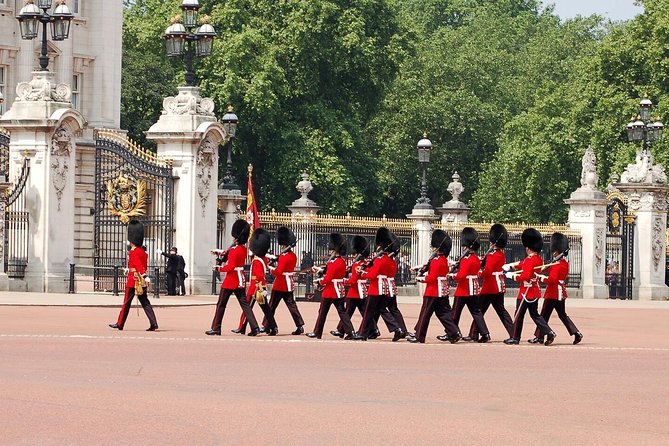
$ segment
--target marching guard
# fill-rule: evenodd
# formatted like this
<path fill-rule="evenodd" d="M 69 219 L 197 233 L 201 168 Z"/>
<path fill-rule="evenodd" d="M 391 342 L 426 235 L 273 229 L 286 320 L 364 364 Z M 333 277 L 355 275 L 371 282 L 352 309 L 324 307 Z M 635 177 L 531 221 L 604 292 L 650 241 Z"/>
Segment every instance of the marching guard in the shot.
<path fill-rule="evenodd" d="M 368 287 L 367 280 L 360 278 L 359 268 L 366 263 L 370 253 L 370 248 L 367 238 L 357 235 L 352 238 L 352 253 L 356 255 L 354 261 L 349 268 L 350 274 L 349 278 L 344 282 L 348 287 L 345 302 L 345 309 L 350 319 L 357 308 L 361 316 L 364 315 L 364 307 L 367 295 Z M 336 330 L 330 332 L 331 335 L 343 338 L 345 334 L 343 325 L 341 321 Z"/>
<path fill-rule="evenodd" d="M 504 296 L 506 289 L 504 272 L 502 268 L 506 261 L 504 250 L 507 244 L 508 238 L 508 233 L 505 227 L 501 224 L 495 224 L 491 226 L 489 234 L 490 248 L 486 254 L 481 264 L 481 271 L 480 276 L 483 280 L 481 287 L 479 299 L 481 313 L 484 317 L 491 304 L 505 328 L 509 336 L 512 336 L 513 326 L 513 321 L 504 306 Z M 479 337 L 479 332 L 475 321 L 472 321 L 469 334 L 463 341 L 478 341 Z"/>
<path fill-rule="evenodd" d="M 452 242 L 450 236 L 442 230 L 434 230 L 431 239 L 431 246 L 434 252 L 427 264 L 418 271 L 422 274 L 417 280 L 426 284 L 421 311 L 416 327 L 415 337 L 409 337 L 409 343 L 424 343 L 431 317 L 435 314 L 446 330 L 446 336 L 437 336 L 441 340 L 447 340 L 452 343 L 456 343 L 461 338 L 461 334 L 453 319 L 449 299 L 449 292 L 448 277 L 449 267 L 447 258 L 450 253 Z"/>
<path fill-rule="evenodd" d="M 480 246 L 478 233 L 473 227 L 465 227 L 462 232 L 461 237 L 461 245 L 463 250 L 463 254 L 457 263 L 457 272 L 452 272 L 448 274 L 457 282 L 457 287 L 454 294 L 453 317 L 455 323 L 459 325 L 460 318 L 463 308 L 466 305 L 481 335 L 477 342 L 482 343 L 489 342 L 491 338 L 480 308 L 479 299 L 480 286 L 479 284 L 480 260 L 476 253 Z"/>
<path fill-rule="evenodd" d="M 545 346 L 552 345 L 556 335 L 538 311 L 538 299 L 542 296 L 536 273 L 544 265 L 540 254 L 543 249 L 543 237 L 535 228 L 526 228 L 521 235 L 522 244 L 526 249 L 527 257 L 522 261 L 511 264 L 504 265 L 506 271 L 506 277 L 519 281 L 520 287 L 517 300 L 513 331 L 512 336 L 503 342 L 509 345 L 517 345 L 520 341 L 525 314 L 528 310 L 537 327 L 541 336 L 546 336 Z M 509 268 L 515 268 L 517 272 L 509 272 Z"/>
<path fill-rule="evenodd" d="M 569 270 L 569 264 L 566 255 L 569 249 L 569 240 L 564 234 L 557 232 L 551 236 L 551 251 L 553 258 L 553 264 L 550 268 L 548 276 L 542 275 L 537 275 L 542 282 L 547 284 L 544 294 L 544 298 L 541 315 L 545 320 L 547 324 L 554 309 L 556 310 L 560 319 L 568 331 L 570 336 L 574 336 L 573 344 L 575 345 L 581 342 L 583 336 L 570 318 L 566 313 L 565 306 L 567 295 L 566 282 Z M 544 344 L 543 336 L 538 328 L 533 339 L 527 341 L 534 344 Z"/>
<path fill-rule="evenodd" d="M 340 324 L 346 335 L 345 339 L 352 339 L 356 334 L 351 323 L 350 318 L 344 307 L 345 288 L 344 283 L 346 272 L 346 261 L 341 257 L 346 255 L 347 245 L 346 240 L 340 233 L 331 233 L 328 247 L 332 254 L 330 259 L 326 265 L 323 277 L 315 281 L 316 285 L 324 287 L 321 296 L 321 302 L 318 315 L 313 332 L 307 334 L 308 337 L 321 339 L 328 312 L 331 306 L 334 305 L 338 312 L 340 319 Z"/>
<path fill-rule="evenodd" d="M 249 243 L 249 249 L 253 254 L 250 271 L 250 282 L 247 297 L 247 301 L 257 301 L 263 312 L 267 321 L 267 326 L 266 333 L 270 336 L 276 336 L 278 333 L 278 327 L 268 301 L 268 295 L 266 287 L 267 282 L 268 264 L 266 256 L 271 244 L 271 235 L 264 229 L 260 228 L 255 230 Z"/>
<path fill-rule="evenodd" d="M 246 283 L 245 278 L 244 266 L 247 255 L 247 250 L 245 246 L 248 240 L 250 229 L 249 224 L 243 220 L 236 220 L 232 227 L 231 234 L 234 240 L 233 246 L 224 254 L 225 262 L 222 266 L 216 266 L 212 268 L 216 271 L 227 273 L 222 283 L 214 317 L 211 325 L 211 329 L 204 333 L 208 335 L 221 335 L 221 329 L 222 321 L 229 298 L 234 293 L 250 325 L 251 329 L 248 336 L 256 336 L 259 332 L 258 324 L 250 306 L 246 299 L 245 290 Z"/>
<path fill-rule="evenodd" d="M 147 286 L 149 281 L 146 277 L 148 256 L 146 252 L 143 248 L 144 236 L 144 227 L 142 223 L 137 220 L 131 220 L 128 226 L 128 239 L 130 246 L 130 250 L 128 254 L 128 272 L 126 284 L 124 301 L 116 323 L 108 324 L 113 329 L 123 330 L 128 316 L 133 298 L 136 295 L 143 308 L 146 315 L 150 323 L 150 327 L 145 331 L 154 331 L 158 329 L 158 326 L 155 314 L 151 304 L 147 296 Z"/>

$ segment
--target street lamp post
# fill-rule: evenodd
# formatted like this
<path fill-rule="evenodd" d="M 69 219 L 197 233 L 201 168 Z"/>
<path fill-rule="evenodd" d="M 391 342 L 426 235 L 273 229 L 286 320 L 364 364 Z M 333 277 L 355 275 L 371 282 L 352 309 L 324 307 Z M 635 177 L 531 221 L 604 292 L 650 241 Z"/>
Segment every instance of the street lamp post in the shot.
<path fill-rule="evenodd" d="M 41 54 L 39 58 L 40 64 L 40 71 L 48 71 L 48 67 L 49 59 L 47 51 L 47 24 L 51 24 L 52 41 L 61 41 L 67 39 L 69 35 L 71 21 L 74 16 L 66 5 L 65 0 L 56 0 L 56 7 L 51 13 L 47 12 L 52 8 L 53 0 L 37 0 L 37 4 L 32 0 L 26 0 L 26 4 L 20 11 L 18 16 L 15 18 L 19 21 L 22 39 L 31 40 L 37 37 L 39 24 L 42 23 L 42 37 Z"/>
<path fill-rule="evenodd" d="M 213 27 L 209 23 L 209 17 L 205 15 L 200 20 L 200 26 L 196 28 L 198 22 L 197 17 L 198 11 L 200 7 L 198 0 L 183 0 L 181 6 L 183 17 L 177 15 L 171 19 L 171 24 L 166 30 L 164 36 L 166 46 L 167 56 L 174 57 L 185 55 L 186 68 L 185 79 L 187 86 L 194 86 L 196 78 L 193 66 L 194 57 L 206 57 L 212 55 L 213 43 L 216 33 Z"/>
<path fill-rule="evenodd" d="M 228 140 L 226 145 L 227 151 L 227 162 L 225 175 L 219 183 L 219 189 L 236 190 L 240 189 L 236 182 L 232 169 L 232 147 L 233 141 L 236 135 L 236 131 L 238 122 L 238 117 L 234 112 L 232 106 L 229 106 L 225 115 L 220 119 L 228 136 Z"/>
<path fill-rule="evenodd" d="M 416 208 L 431 208 L 430 200 L 427 196 L 427 169 L 430 159 L 430 152 L 432 148 L 432 144 L 425 132 L 422 139 L 418 142 L 417 146 L 419 163 L 422 169 L 421 192 L 421 196 L 416 201 Z"/>
<path fill-rule="evenodd" d="M 651 117 L 651 113 L 653 108 L 653 104 L 648 98 L 644 98 L 639 105 L 639 112 L 636 119 L 630 122 L 626 127 L 629 141 L 635 141 L 633 142 L 643 141 L 643 146 L 642 153 L 648 154 L 651 144 L 661 139 L 663 131 L 663 123 L 659 121 L 652 122 Z"/>

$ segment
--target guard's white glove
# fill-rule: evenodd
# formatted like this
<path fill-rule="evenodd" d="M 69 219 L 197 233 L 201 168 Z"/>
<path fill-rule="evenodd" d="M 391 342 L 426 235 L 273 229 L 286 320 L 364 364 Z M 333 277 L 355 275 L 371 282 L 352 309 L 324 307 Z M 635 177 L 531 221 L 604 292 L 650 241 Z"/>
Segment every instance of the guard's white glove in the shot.
<path fill-rule="evenodd" d="M 126 275 L 129 273 L 129 268 L 125 267 L 127 268 L 123 268 L 123 274 Z"/>
<path fill-rule="evenodd" d="M 151 281 L 150 277 L 146 276 L 144 276 L 144 279 L 146 284 L 150 284 L 151 282 Z"/>
<path fill-rule="evenodd" d="M 505 273 L 505 277 L 513 280 L 514 279 L 515 279 L 516 274 L 512 272 L 508 271 L 506 272 Z"/>
<path fill-rule="evenodd" d="M 266 254 L 266 258 L 269 260 L 276 260 L 278 257 L 276 255 L 272 254 Z"/>
<path fill-rule="evenodd" d="M 416 279 L 417 282 L 424 283 L 425 281 L 425 277 L 423 276 L 417 276 Z"/>
<path fill-rule="evenodd" d="M 162 255 L 163 253 L 164 252 L 160 249 L 156 249 L 155 252 L 158 256 Z"/>
<path fill-rule="evenodd" d="M 212 271 L 217 271 L 218 273 L 219 269 L 219 266 L 215 265 L 216 266 L 212 266 Z"/>
<path fill-rule="evenodd" d="M 502 267 L 502 270 L 505 272 L 509 272 L 511 270 L 511 266 L 506 264 L 505 263 Z"/>

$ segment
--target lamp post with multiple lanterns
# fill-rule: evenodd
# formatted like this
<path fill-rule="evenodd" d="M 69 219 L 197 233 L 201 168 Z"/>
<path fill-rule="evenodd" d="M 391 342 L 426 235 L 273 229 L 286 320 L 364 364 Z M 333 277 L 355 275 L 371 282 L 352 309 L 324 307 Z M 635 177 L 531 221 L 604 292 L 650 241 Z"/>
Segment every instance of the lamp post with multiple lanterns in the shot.
<path fill-rule="evenodd" d="M 647 97 L 640 101 L 637 119 L 629 123 L 626 127 L 629 141 L 643 141 L 643 153 L 647 154 L 652 143 L 660 140 L 663 132 L 663 123 L 659 121 L 652 122 L 651 115 L 653 104 Z"/>
<path fill-rule="evenodd" d="M 417 199 L 415 208 L 427 209 L 432 207 L 429 199 L 427 196 L 427 170 L 430 160 L 430 152 L 432 148 L 432 142 L 427 138 L 427 134 L 424 133 L 422 137 L 417 144 L 418 157 L 420 165 L 422 169 L 421 192 L 421 196 Z"/>

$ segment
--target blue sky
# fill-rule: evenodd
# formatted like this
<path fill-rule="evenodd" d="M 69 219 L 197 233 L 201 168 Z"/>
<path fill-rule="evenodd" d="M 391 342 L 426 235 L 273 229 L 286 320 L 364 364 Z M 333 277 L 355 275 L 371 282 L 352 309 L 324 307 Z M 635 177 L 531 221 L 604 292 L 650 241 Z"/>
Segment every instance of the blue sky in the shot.
<path fill-rule="evenodd" d="M 585 16 L 593 14 L 599 14 L 613 20 L 627 20 L 642 12 L 643 8 L 635 5 L 633 0 L 543 0 L 543 4 L 554 4 L 557 15 L 564 19 L 572 18 L 578 15 Z"/>

